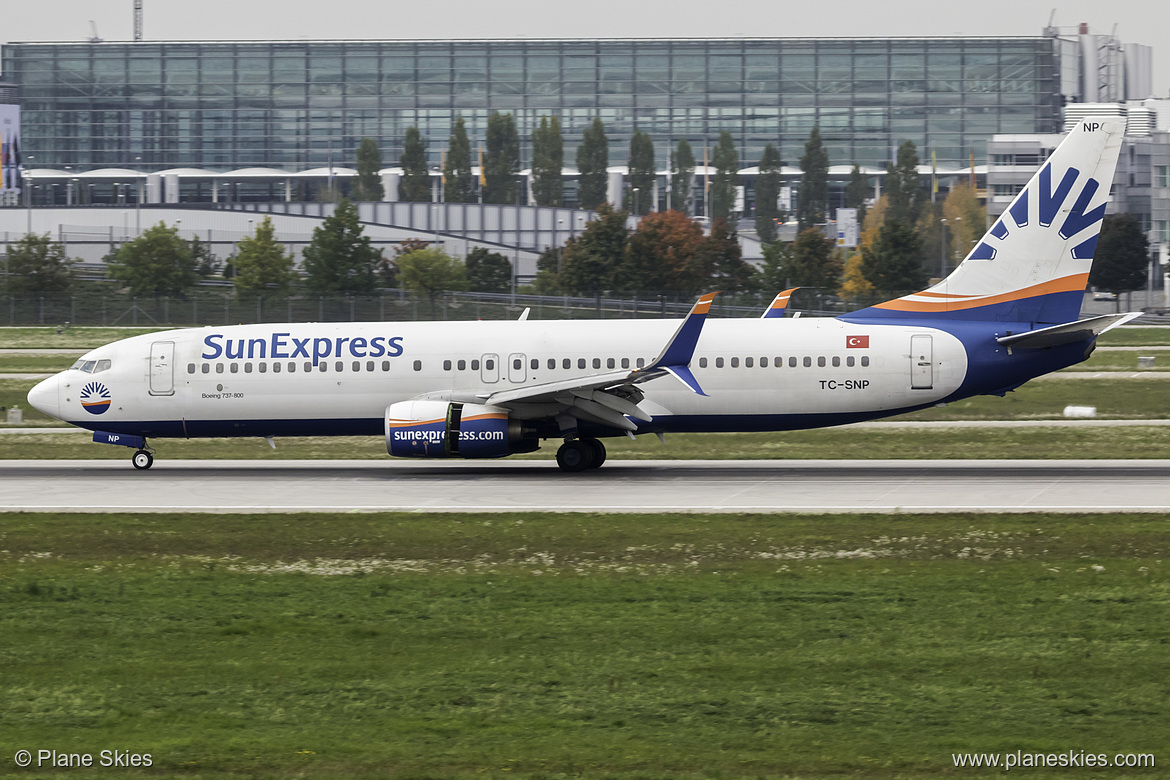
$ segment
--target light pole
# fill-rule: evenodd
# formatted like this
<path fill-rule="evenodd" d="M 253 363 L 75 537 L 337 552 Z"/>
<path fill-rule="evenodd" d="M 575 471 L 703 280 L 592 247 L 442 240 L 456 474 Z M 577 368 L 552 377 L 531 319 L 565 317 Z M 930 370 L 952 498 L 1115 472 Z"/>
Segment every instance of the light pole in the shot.
<path fill-rule="evenodd" d="M 639 200 L 640 188 L 636 187 L 632 189 L 634 196 L 634 211 L 635 217 L 640 216 L 639 204 Z"/>
<path fill-rule="evenodd" d="M 945 247 L 946 227 L 948 222 L 948 218 L 940 218 L 940 261 L 939 278 L 942 279 L 946 277 L 946 258 Z"/>

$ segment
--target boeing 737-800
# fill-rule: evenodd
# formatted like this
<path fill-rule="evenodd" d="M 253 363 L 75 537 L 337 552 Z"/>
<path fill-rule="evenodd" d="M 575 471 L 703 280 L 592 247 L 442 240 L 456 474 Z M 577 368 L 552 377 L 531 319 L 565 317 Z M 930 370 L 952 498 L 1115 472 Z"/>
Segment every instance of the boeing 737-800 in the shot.
<path fill-rule="evenodd" d="M 1123 121 L 1093 119 L 1079 123 L 954 272 L 929 289 L 834 318 L 784 318 L 789 291 L 780 294 L 764 318 L 706 320 L 713 294 L 703 296 L 682 320 L 322 323 L 191 328 L 133 337 L 95 349 L 67 370 L 41 382 L 28 394 L 31 405 L 49 415 L 94 431 L 94 441 L 132 446 L 134 466 L 147 469 L 154 460 L 147 439 L 246 436 L 381 435 L 393 456 L 432 458 L 492 458 L 536 450 L 543 439 L 561 440 L 556 459 L 563 470 L 578 471 L 602 465 L 605 437 L 685 431 L 776 431 L 820 427 L 885 417 L 981 394 L 1001 395 L 1037 376 L 1086 360 L 1100 333 L 1137 315 L 1118 314 L 1077 321 L 1124 132 Z"/>

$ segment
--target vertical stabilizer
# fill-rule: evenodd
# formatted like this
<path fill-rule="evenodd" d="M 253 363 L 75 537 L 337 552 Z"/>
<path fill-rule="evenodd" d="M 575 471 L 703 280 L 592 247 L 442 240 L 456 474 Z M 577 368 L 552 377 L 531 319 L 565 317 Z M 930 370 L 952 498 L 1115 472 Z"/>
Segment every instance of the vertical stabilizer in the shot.
<path fill-rule="evenodd" d="M 1078 317 L 1125 130 L 1124 119 L 1097 117 L 1080 121 L 960 265 L 948 277 L 931 288 L 846 315 L 848 319 L 878 317 L 938 318 L 1062 324 Z"/>

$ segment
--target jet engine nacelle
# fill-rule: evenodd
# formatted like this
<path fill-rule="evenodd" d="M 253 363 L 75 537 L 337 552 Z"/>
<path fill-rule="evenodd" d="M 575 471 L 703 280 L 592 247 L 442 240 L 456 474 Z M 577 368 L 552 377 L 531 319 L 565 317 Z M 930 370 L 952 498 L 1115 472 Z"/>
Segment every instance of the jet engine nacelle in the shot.
<path fill-rule="evenodd" d="M 510 419 L 508 410 L 498 406 L 452 403 L 444 401 L 419 400 L 395 403 L 387 407 L 385 425 L 387 450 L 390 455 L 400 457 L 442 458 L 449 457 L 474 458 L 491 458 L 535 450 L 538 446 L 535 438 L 525 439 L 520 421 Z"/>

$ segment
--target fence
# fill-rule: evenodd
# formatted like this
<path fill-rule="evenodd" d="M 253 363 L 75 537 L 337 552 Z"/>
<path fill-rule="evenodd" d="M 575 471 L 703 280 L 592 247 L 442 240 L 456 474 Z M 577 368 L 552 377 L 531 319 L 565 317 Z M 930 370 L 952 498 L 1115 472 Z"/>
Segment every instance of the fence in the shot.
<path fill-rule="evenodd" d="M 191 326 L 291 322 L 454 320 L 502 320 L 518 318 L 527 307 L 530 319 L 680 318 L 689 311 L 694 299 L 651 295 L 630 298 L 554 296 L 459 292 L 442 294 L 433 302 L 399 289 L 388 289 L 373 295 L 349 296 L 319 296 L 308 294 L 266 298 L 240 299 L 224 289 L 198 288 L 186 298 L 160 297 L 143 298 L 98 290 L 84 290 L 70 296 L 9 296 L 1 299 L 0 323 L 12 326 Z M 771 297 L 750 295 L 734 298 L 726 295 L 717 297 L 710 314 L 719 317 L 759 317 Z M 816 303 L 815 291 L 808 292 L 805 302 Z M 809 308 L 806 313 L 837 314 Z"/>

